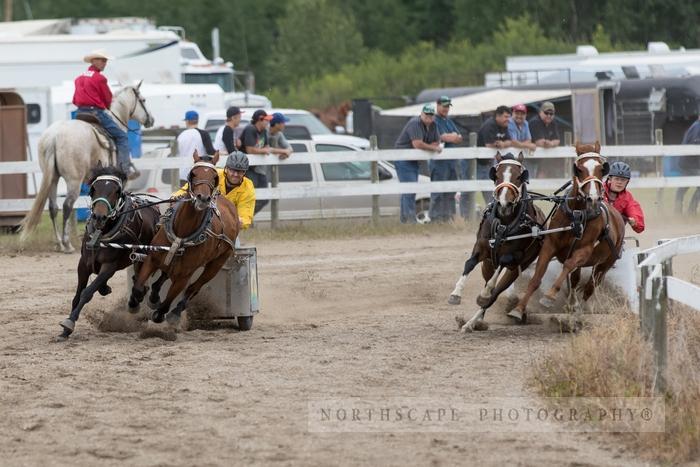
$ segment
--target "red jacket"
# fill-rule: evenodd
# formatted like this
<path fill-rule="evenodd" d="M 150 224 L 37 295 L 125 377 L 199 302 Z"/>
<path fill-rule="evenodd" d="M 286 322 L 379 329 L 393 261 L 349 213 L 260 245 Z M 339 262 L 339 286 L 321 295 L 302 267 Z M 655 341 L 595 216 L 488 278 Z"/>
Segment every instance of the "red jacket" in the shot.
<path fill-rule="evenodd" d="M 100 70 L 91 65 L 87 71 L 75 79 L 75 91 L 73 99 L 73 104 L 79 107 L 88 107 L 92 106 L 104 109 L 109 109 L 112 101 L 112 94 L 108 85 L 105 76 L 101 74 Z"/>
<path fill-rule="evenodd" d="M 610 187 L 609 183 L 605 183 L 605 192 L 604 196 L 606 201 L 619 211 L 624 216 L 626 223 L 629 218 L 633 218 L 636 223 L 632 228 L 637 233 L 643 232 L 645 228 L 644 215 L 641 207 L 630 192 L 626 189 L 617 194 L 617 198 L 613 201 L 609 200 Z"/>

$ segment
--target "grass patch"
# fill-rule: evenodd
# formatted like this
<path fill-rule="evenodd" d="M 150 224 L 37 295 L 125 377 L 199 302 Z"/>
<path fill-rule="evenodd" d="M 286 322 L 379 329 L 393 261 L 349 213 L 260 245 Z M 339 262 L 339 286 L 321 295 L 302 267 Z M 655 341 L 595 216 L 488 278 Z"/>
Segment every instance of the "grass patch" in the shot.
<path fill-rule="evenodd" d="M 20 244 L 20 234 L 17 232 L 11 232 L 7 230 L 0 231 L 0 254 L 11 254 L 37 252 L 57 251 L 56 240 L 51 221 L 47 211 L 45 212 L 35 230 L 23 245 Z M 85 223 L 77 223 L 77 228 L 74 222 L 72 241 L 73 245 L 77 250 L 79 248 L 82 235 L 85 227 Z M 62 215 L 59 215 L 58 221 L 62 224 Z"/>
<path fill-rule="evenodd" d="M 618 307 L 609 319 L 593 325 L 571 339 L 565 346 L 555 350 L 533 363 L 530 382 L 541 395 L 548 397 L 646 397 L 654 396 L 654 365 L 651 346 L 641 335 L 638 316 Z M 700 313 L 681 306 L 674 306 L 668 314 L 668 355 L 666 403 L 666 433 L 641 433 L 626 434 L 621 437 L 637 448 L 645 457 L 666 463 L 686 462 L 695 459 L 700 453 L 700 338 Z"/>

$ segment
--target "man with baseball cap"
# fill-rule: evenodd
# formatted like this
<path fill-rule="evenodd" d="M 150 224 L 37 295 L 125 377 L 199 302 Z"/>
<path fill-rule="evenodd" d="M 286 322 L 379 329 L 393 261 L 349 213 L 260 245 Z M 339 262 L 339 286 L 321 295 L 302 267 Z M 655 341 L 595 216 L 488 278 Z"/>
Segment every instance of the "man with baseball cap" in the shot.
<path fill-rule="evenodd" d="M 269 144 L 269 136 L 267 131 L 269 122 L 272 118 L 265 110 L 259 109 L 254 112 L 252 116 L 251 121 L 245 128 L 241 136 L 241 151 L 247 154 L 269 155 L 271 151 Z M 268 188 L 268 180 L 266 166 L 251 166 L 251 170 L 247 172 L 246 176 L 252 181 L 255 188 Z M 268 204 L 269 200 L 257 200 L 255 204 L 255 213 L 257 213 Z"/>
<path fill-rule="evenodd" d="M 270 121 L 269 134 L 269 143 L 271 148 L 271 152 L 278 155 L 281 160 L 285 159 L 289 157 L 293 151 L 293 150 L 283 133 L 286 125 L 289 120 L 282 112 L 274 112 Z"/>
<path fill-rule="evenodd" d="M 419 116 L 411 118 L 404 127 L 395 143 L 395 149 L 420 149 L 437 153 L 442 151 L 440 144 L 440 136 L 434 121 L 436 111 L 434 104 L 425 104 Z M 418 182 L 419 165 L 418 161 L 395 161 L 394 165 L 400 182 Z M 400 223 L 416 223 L 416 194 L 402 194 L 400 204 Z"/>
<path fill-rule="evenodd" d="M 456 147 L 463 139 L 456 125 L 448 116 L 449 110 L 452 105 L 450 96 L 440 96 L 436 102 L 436 107 L 435 124 L 440 135 L 440 139 L 446 148 Z M 452 221 L 456 212 L 454 199 L 455 193 L 431 193 L 429 216 L 432 222 L 442 223 Z M 457 179 L 457 160 L 430 160 L 430 173 L 431 181 L 448 181 Z"/>
<path fill-rule="evenodd" d="M 560 138 L 558 126 L 554 118 L 555 112 L 555 107 L 552 102 L 546 101 L 541 105 L 539 114 L 530 120 L 529 124 L 532 140 L 538 147 L 548 148 L 560 146 Z"/>
<path fill-rule="evenodd" d="M 102 48 L 84 56 L 83 61 L 90 64 L 89 69 L 75 79 L 75 89 L 72 103 L 78 107 L 78 112 L 92 114 L 99 120 L 100 124 L 114 140 L 117 148 L 117 162 L 120 169 L 126 173 L 129 179 L 137 178 L 140 174 L 131 163 L 129 152 L 127 130 L 126 128 L 122 129 L 108 114 L 112 101 L 112 94 L 106 78 L 102 73 L 106 67 L 108 60 L 113 59 Z"/>
<path fill-rule="evenodd" d="M 207 155 L 213 157 L 216 155 L 216 149 L 213 147 L 209 133 L 198 128 L 199 115 L 195 110 L 190 110 L 186 112 L 184 120 L 187 128 L 177 136 L 178 156 L 188 158 L 193 164 L 193 157 L 195 150 L 200 156 Z M 180 168 L 180 183 L 184 184 L 190 171 L 190 166 Z"/>
<path fill-rule="evenodd" d="M 214 147 L 222 154 L 230 154 L 240 148 L 241 143 L 240 136 L 242 132 L 242 129 L 239 130 L 239 126 L 244 112 L 238 106 L 230 106 L 226 112 L 226 122 L 217 131 L 214 142 Z"/>

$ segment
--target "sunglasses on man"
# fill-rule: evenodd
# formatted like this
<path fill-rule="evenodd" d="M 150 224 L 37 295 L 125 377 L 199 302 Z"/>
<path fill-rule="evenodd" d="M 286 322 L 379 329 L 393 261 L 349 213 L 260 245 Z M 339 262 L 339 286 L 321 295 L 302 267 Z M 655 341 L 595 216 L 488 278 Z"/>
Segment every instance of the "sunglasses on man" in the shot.
<path fill-rule="evenodd" d="M 544 114 L 548 116 L 553 116 L 554 114 L 554 112 L 552 111 L 545 111 Z"/>

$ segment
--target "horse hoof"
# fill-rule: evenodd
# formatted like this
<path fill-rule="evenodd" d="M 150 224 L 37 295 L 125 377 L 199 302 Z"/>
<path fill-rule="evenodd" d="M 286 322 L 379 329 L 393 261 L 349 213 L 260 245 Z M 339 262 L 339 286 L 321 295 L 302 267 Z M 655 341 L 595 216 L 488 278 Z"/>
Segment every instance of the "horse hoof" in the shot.
<path fill-rule="evenodd" d="M 466 325 L 466 321 L 465 320 L 462 316 L 458 315 L 454 317 L 457 324 L 457 329 L 460 330 L 461 330 L 462 327 Z"/>
<path fill-rule="evenodd" d="M 71 320 L 67 318 L 63 320 L 60 324 L 60 325 L 63 329 L 62 333 L 58 337 L 57 339 L 64 340 L 68 338 L 72 333 L 73 332 L 75 327 L 75 323 Z"/>
<path fill-rule="evenodd" d="M 177 313 L 169 312 L 165 317 L 166 321 L 170 324 L 172 325 L 176 325 L 179 323 L 180 319 L 180 315 L 176 314 Z"/>
<path fill-rule="evenodd" d="M 448 299 L 448 304 L 454 305 L 458 305 L 461 304 L 461 296 L 457 295 L 451 294 Z"/>
<path fill-rule="evenodd" d="M 64 245 L 62 249 L 63 253 L 67 254 L 71 254 L 75 252 L 75 248 L 70 244 L 66 245 L 68 246 Z"/>
<path fill-rule="evenodd" d="M 546 308 L 551 308 L 554 304 L 554 300 L 552 297 L 545 295 L 539 301 L 540 304 Z"/>
<path fill-rule="evenodd" d="M 515 319 L 518 323 L 523 323 L 525 318 L 524 317 L 524 313 L 515 307 L 514 309 L 507 313 L 507 317 L 508 316 Z"/>
<path fill-rule="evenodd" d="M 105 284 L 106 285 L 104 285 L 98 289 L 98 292 L 103 296 L 109 295 L 112 291 L 111 287 Z"/>
<path fill-rule="evenodd" d="M 460 332 L 465 334 L 473 332 L 474 328 L 472 323 L 466 323 L 461 327 Z"/>
<path fill-rule="evenodd" d="M 490 301 L 491 301 L 491 297 L 485 297 L 481 295 L 479 295 L 476 300 L 477 305 L 482 308 L 486 308 Z"/>
<path fill-rule="evenodd" d="M 149 309 L 153 310 L 157 310 L 161 305 L 161 301 L 153 302 L 149 299 L 147 302 L 147 305 Z"/>
<path fill-rule="evenodd" d="M 474 324 L 473 329 L 475 331 L 487 331 L 489 328 L 489 324 L 485 321 L 482 318 L 481 320 L 477 320 Z"/>
<path fill-rule="evenodd" d="M 133 296 L 129 298 L 128 305 L 128 309 L 129 313 L 134 314 L 138 313 L 140 309 L 140 304 Z"/>
<path fill-rule="evenodd" d="M 155 323 L 162 323 L 164 319 L 164 314 L 160 312 L 156 311 L 153 311 L 152 315 L 151 313 L 151 321 L 153 321 Z"/>

